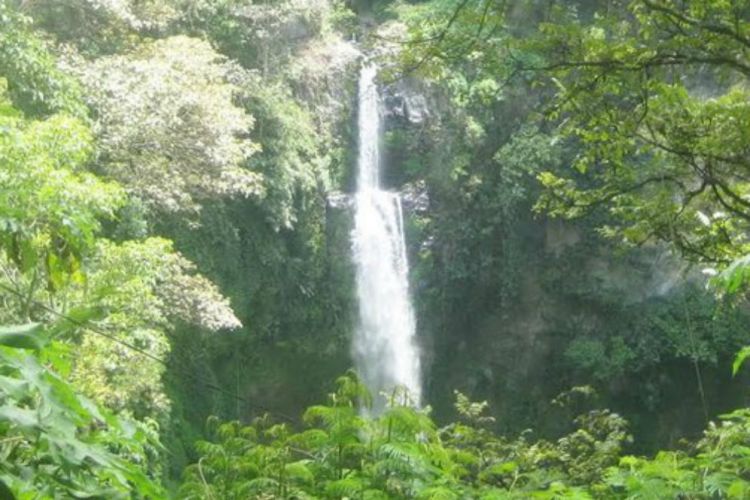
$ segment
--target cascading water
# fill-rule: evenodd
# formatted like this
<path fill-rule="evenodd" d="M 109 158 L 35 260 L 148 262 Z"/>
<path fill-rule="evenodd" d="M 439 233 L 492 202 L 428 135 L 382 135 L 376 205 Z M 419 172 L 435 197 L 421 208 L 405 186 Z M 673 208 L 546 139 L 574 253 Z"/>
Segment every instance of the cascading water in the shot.
<path fill-rule="evenodd" d="M 384 401 L 379 395 L 392 392 L 397 386 L 407 389 L 412 404 L 419 405 L 421 396 L 419 354 L 415 341 L 416 323 L 408 287 L 408 265 L 404 238 L 402 206 L 399 194 L 380 189 L 379 135 L 380 131 L 379 96 L 375 80 L 378 68 L 367 64 L 362 69 L 359 85 L 359 113 L 358 122 L 359 138 L 358 183 L 355 201 L 355 222 L 353 234 L 353 254 L 356 267 L 356 277 L 360 322 L 354 341 L 354 355 L 361 376 L 375 398 L 375 410 L 382 408 Z"/>

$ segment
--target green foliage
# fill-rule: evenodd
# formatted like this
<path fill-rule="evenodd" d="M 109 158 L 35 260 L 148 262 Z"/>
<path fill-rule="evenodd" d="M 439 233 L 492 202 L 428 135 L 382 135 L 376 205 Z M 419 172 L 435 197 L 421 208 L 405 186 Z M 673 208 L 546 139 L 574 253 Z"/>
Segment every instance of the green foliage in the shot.
<path fill-rule="evenodd" d="M 411 46 L 400 55 L 403 67 L 416 67 L 435 78 L 458 66 L 472 81 L 501 80 L 526 86 L 546 97 L 527 118 L 551 128 L 574 153 L 568 168 L 543 170 L 537 177 L 545 189 L 536 207 L 540 212 L 572 219 L 604 208 L 610 216 L 601 225 L 601 233 L 633 246 L 655 238 L 673 244 L 689 259 L 725 265 L 747 253 L 744 237 L 748 220 L 744 171 L 748 169 L 746 150 L 750 110 L 748 106 L 747 13 L 750 6 L 747 1 L 719 2 L 694 1 L 681 3 L 639 0 L 608 5 L 591 2 L 540 5 L 535 2 L 464 2 L 447 9 L 437 2 L 438 19 L 420 19 L 411 25 Z"/>
<path fill-rule="evenodd" d="M 269 86 L 267 82 L 255 81 L 243 91 L 245 106 L 259 122 L 256 140 L 263 145 L 263 150 L 250 159 L 249 164 L 263 175 L 265 195 L 263 201 L 263 206 L 275 228 L 291 228 L 298 222 L 299 212 L 303 212 L 316 202 L 315 195 L 317 190 L 324 187 L 331 158 L 324 155 L 318 149 L 321 145 L 311 114 L 295 101 L 284 84 Z"/>
<path fill-rule="evenodd" d="M 280 1 L 0 0 L 0 324 L 0 341 L 0 479 L 22 498 L 164 496 L 157 485 L 165 453 L 155 435 L 188 436 L 177 409 L 198 420 L 213 409 L 241 419 L 265 393 L 273 406 L 308 399 L 342 354 L 352 316 L 347 223 L 325 203 L 328 191 L 345 187 L 355 49 L 335 30 L 355 31 L 351 13 L 342 1 Z M 623 385 L 668 361 L 712 365 L 747 342 L 742 318 L 721 310 L 706 297 L 676 295 L 633 302 L 621 292 L 587 280 L 590 261 L 571 259 L 557 248 L 547 249 L 529 211 L 541 183 L 540 211 L 571 218 L 608 208 L 607 216 L 597 221 L 601 234 L 635 245 L 654 238 L 670 241 L 692 258 L 718 265 L 717 287 L 739 303 L 746 287 L 748 92 L 746 2 L 627 2 L 595 11 L 590 1 L 577 3 L 434 0 L 430 2 L 379 2 L 375 15 L 409 20 L 412 39 L 397 56 L 404 67 L 429 76 L 430 117 L 418 127 L 402 124 L 388 130 L 387 145 L 395 160 L 394 185 L 406 179 L 429 190 L 431 208 L 410 221 L 422 244 L 414 280 L 431 334 L 455 325 L 462 338 L 434 337 L 482 383 L 499 377 L 455 348 L 459 342 L 475 345 L 495 365 L 492 348 L 506 332 L 474 333 L 489 314 L 523 333 L 525 352 L 543 341 L 538 322 L 556 322 L 550 357 L 523 361 L 551 381 L 526 398 L 532 405 L 549 386 L 568 383 L 562 374 Z M 489 426 L 526 426 L 526 419 L 497 422 L 485 412 L 491 405 L 457 394 L 460 422 L 438 427 L 426 409 L 409 408 L 398 390 L 383 413 L 368 419 L 359 412 L 370 400 L 355 376 L 347 373 L 326 405 L 312 406 L 300 418 L 300 428 L 260 418 L 247 425 L 211 422 L 210 439 L 196 444 L 197 462 L 187 468 L 180 495 L 190 498 L 661 498 L 673 496 L 742 498 L 748 496 L 748 414 L 743 410 L 730 415 L 690 449 L 658 453 L 653 459 L 620 455 L 630 440 L 624 418 L 603 409 L 577 417 L 572 431 L 556 440 L 496 436 Z M 233 337 L 202 335 L 242 326 L 226 299 L 199 271 L 221 281 L 248 327 Z M 573 307 L 594 312 L 558 318 Z M 747 347 L 736 356 L 735 375 L 747 355 Z M 527 315 L 509 322 L 515 307 Z M 175 387 L 168 397 L 163 376 Z"/>
<path fill-rule="evenodd" d="M 560 430 L 560 421 L 535 404 L 571 383 L 594 383 L 611 405 L 633 418 L 635 435 L 650 433 L 657 441 L 668 434 L 652 421 L 682 403 L 684 416 L 694 411 L 694 426 L 703 418 L 694 402 L 695 384 L 707 384 L 711 409 L 724 404 L 723 397 L 745 397 L 741 380 L 730 383 L 723 363 L 747 342 L 742 263 L 747 250 L 746 178 L 747 160 L 747 2 L 508 2 L 496 1 L 436 2 L 385 2 L 398 19 L 381 30 L 379 41 L 397 39 L 390 75 L 413 79 L 415 74 L 426 79 L 408 88 L 427 97 L 433 115 L 423 124 L 390 133 L 388 145 L 409 153 L 396 159 L 412 180 L 426 179 L 431 206 L 419 228 L 420 250 L 415 275 L 421 325 L 435 340 L 434 386 L 454 386 L 489 399 L 502 429 L 531 426 L 547 432 Z M 690 272 L 679 273 L 677 259 L 661 258 L 664 241 L 732 286 L 731 302 L 713 297 Z M 430 397 L 441 418 L 447 405 L 437 393 Z M 553 222 L 550 215 L 579 220 Z M 536 203 L 536 221 L 527 214 Z M 735 273 L 720 273 L 728 265 Z"/>
<path fill-rule="evenodd" d="M 565 356 L 576 366 L 586 370 L 596 378 L 602 380 L 609 380 L 614 376 L 620 376 L 627 370 L 628 364 L 632 362 L 636 356 L 635 352 L 626 345 L 622 337 L 610 337 L 607 341 L 609 345 L 605 345 L 604 341 L 582 337 L 576 337 L 570 344 L 565 352 Z"/>
<path fill-rule="evenodd" d="M 288 65 L 296 49 L 312 38 L 328 36 L 332 30 L 346 27 L 352 15 L 341 0 L 284 0 L 272 3 L 249 3 L 242 0 L 220 0 L 195 4 L 188 21 L 191 29 L 202 32 L 218 43 L 221 51 L 239 62 L 245 67 L 259 69 L 264 77 L 283 71 Z"/>
<path fill-rule="evenodd" d="M 10 0 L 3 0 L 0 4 L 0 76 L 7 79 L 10 96 L 16 106 L 30 115 L 42 115 L 61 112 L 83 119 L 87 113 L 82 101 L 81 89 L 73 78 L 59 69 L 54 58 L 45 45 L 30 28 L 30 19 L 19 13 Z"/>
<path fill-rule="evenodd" d="M 52 35 L 59 43 L 72 46 L 91 57 L 125 51 L 139 44 L 141 37 L 159 36 L 170 32 L 202 2 L 179 0 L 143 1 L 121 0 L 40 0 L 32 2 L 14 1 L 33 21 L 33 26 Z"/>
<path fill-rule="evenodd" d="M 72 303 L 96 305 L 104 314 L 93 326 L 98 330 L 106 330 L 108 337 L 101 336 L 98 331 L 83 330 L 79 335 L 78 359 L 72 364 L 71 379 L 85 393 L 112 409 L 129 414 L 139 419 L 152 418 L 165 423 L 170 405 L 161 381 L 165 366 L 157 359 L 165 359 L 170 350 L 169 335 L 177 324 L 189 325 L 211 331 L 240 328 L 241 324 L 214 285 L 202 276 L 194 274 L 194 265 L 173 250 L 171 242 L 160 238 L 150 238 L 137 242 L 127 242 L 117 245 L 107 241 L 98 241 L 96 252 L 89 262 L 86 288 L 70 291 L 68 300 Z M 138 352 L 113 342 L 112 338 L 134 345 L 143 352 Z"/>
<path fill-rule="evenodd" d="M 0 327 L 0 345 L 20 349 L 38 350 L 42 348 L 45 340 L 41 333 L 42 327 L 37 323 L 32 323 L 20 326 L 18 325 Z"/>
<path fill-rule="evenodd" d="M 101 237 L 104 222 L 112 222 L 125 208 L 138 205 L 127 200 L 126 190 L 87 171 L 99 145 L 87 125 L 47 94 L 46 81 L 30 78 L 22 80 L 47 98 L 48 108 L 35 108 L 13 93 L 15 82 L 26 74 L 14 74 L 0 80 L 0 293 L 3 303 L 1 323 L 35 322 L 56 338 L 43 349 L 38 325 L 23 329 L 4 327 L 0 336 L 5 347 L 1 370 L 7 384 L 1 397 L 7 411 L 0 424 L 3 436 L 3 481 L 26 498 L 95 495 L 120 498 L 133 494 L 151 498 L 164 494 L 146 475 L 159 477 L 165 450 L 158 445 L 159 425 L 167 422 L 170 404 L 161 382 L 169 341 L 167 336 L 180 324 L 211 331 L 238 328 L 241 324 L 215 286 L 197 272 L 194 265 L 173 249 L 172 241 L 157 237 L 115 244 Z M 62 112 L 38 119 L 27 119 L 8 98 L 26 111 L 41 114 L 60 107 Z M 55 62 L 48 57 L 30 64 L 38 71 L 58 74 L 45 66 Z M 10 347 L 39 349 L 39 355 L 19 355 Z M 102 407 L 79 395 L 83 392 Z M 23 45 L 17 51 L 32 50 Z"/>
<path fill-rule="evenodd" d="M 731 296 L 735 296 L 747 289 L 750 284 L 750 256 L 743 256 L 736 259 L 720 273 L 712 278 L 711 283 L 718 293 Z M 715 270 L 710 268 L 708 270 L 709 274 L 715 274 Z"/>
<path fill-rule="evenodd" d="M 608 306 L 610 318 L 617 316 L 620 320 L 604 331 L 574 322 L 565 328 L 572 339 L 565 351 L 565 357 L 579 369 L 585 370 L 588 375 L 604 381 L 676 359 L 688 360 L 714 365 L 727 354 L 736 352 L 746 341 L 744 325 L 747 320 L 742 312 L 727 306 L 701 290 L 685 286 L 683 290 L 673 292 L 667 297 L 652 300 L 648 303 L 613 309 L 616 304 Z M 608 303 L 600 298 L 603 304 Z"/>
<path fill-rule="evenodd" d="M 199 197 L 200 213 L 144 214 L 152 232 L 174 239 L 176 248 L 232 297 L 232 304 L 246 327 L 232 336 L 204 337 L 180 324 L 174 329 L 170 359 L 180 359 L 166 374 L 186 399 L 181 407 L 196 429 L 210 412 L 237 418 L 252 409 L 252 403 L 234 401 L 232 394 L 267 393 L 269 407 L 301 408 L 324 393 L 318 381 L 329 378 L 348 366 L 348 337 L 353 313 L 346 213 L 332 214 L 326 207 L 327 191 L 341 187 L 340 180 L 351 167 L 343 158 L 349 153 L 349 127 L 357 51 L 332 30 L 333 17 L 344 11 L 338 2 L 282 2 L 258 4 L 242 1 L 192 3 L 178 30 L 211 44 L 216 65 L 228 70 L 227 84 L 234 90 L 232 103 L 253 119 L 253 126 L 243 138 L 259 146 L 240 166 L 257 176 L 260 193 L 247 199 L 216 194 Z M 185 370 L 232 389 L 228 391 L 206 390 L 181 376 Z M 183 179 L 178 175 L 177 182 L 165 182 L 171 190 Z M 119 223 L 116 229 L 130 230 L 131 224 Z M 180 77 L 180 65 L 173 68 L 174 77 Z M 174 93 L 160 99 L 171 103 Z M 190 95 L 198 95 L 197 89 L 189 88 Z M 132 155 L 123 150 L 124 161 Z"/>
<path fill-rule="evenodd" d="M 748 429 L 748 410 L 740 410 L 723 416 L 721 425 L 711 424 L 704 437 L 696 446 L 695 451 L 691 454 L 679 452 L 660 452 L 652 461 L 629 456 L 622 457 L 619 468 L 609 470 L 606 482 L 612 489 L 628 491 L 628 498 L 662 498 L 681 495 L 698 498 L 722 498 L 739 499 L 747 495 L 750 484 L 745 473 L 747 465 L 747 442 L 744 436 Z"/>
<path fill-rule="evenodd" d="M 258 147 L 248 139 L 253 123 L 252 117 L 234 104 L 234 98 L 248 76 L 213 50 L 208 42 L 183 36 L 176 36 L 143 45 L 129 54 L 103 57 L 91 62 L 79 58 L 72 61 L 73 68 L 80 75 L 87 92 L 86 97 L 96 112 L 99 169 L 110 178 L 116 179 L 151 208 L 161 212 L 197 211 L 203 201 L 226 196 L 258 196 L 262 193 L 261 176 L 243 167 L 245 161 Z"/>
<path fill-rule="evenodd" d="M 750 357 L 750 347 L 746 346 L 741 349 L 737 354 L 733 363 L 732 368 L 732 373 L 735 377 L 748 357 Z"/>
<path fill-rule="evenodd" d="M 40 283 L 45 283 L 50 290 L 58 290 L 71 280 L 80 282 L 84 277 L 81 271 L 82 259 L 92 250 L 101 219 L 111 217 L 124 200 L 124 194 L 118 185 L 105 182 L 82 170 L 92 151 L 92 139 L 89 129 L 78 120 L 64 115 L 54 115 L 42 121 L 26 120 L 18 116 L 0 116 L 0 160 L 4 166 L 0 174 L 0 246 L 4 261 L 12 263 L 20 274 L 31 276 L 29 285 L 32 290 Z"/>
<path fill-rule="evenodd" d="M 525 434 L 515 439 L 497 437 L 484 427 L 489 421 L 482 403 L 473 403 L 459 393 L 456 406 L 464 422 L 437 429 L 426 412 L 399 405 L 389 407 L 379 416 L 368 420 L 359 416 L 352 399 L 359 391 L 356 380 L 350 374 L 339 381 L 339 390 L 331 396 L 330 405 L 310 407 L 304 416 L 307 429 L 294 433 L 285 425 L 273 424 L 266 416 L 243 428 L 238 422 L 222 423 L 210 419 L 215 441 L 199 443 L 200 459 L 185 469 L 185 481 L 180 492 L 185 498 L 240 498 L 251 493 L 258 498 L 288 497 L 303 498 L 551 498 L 668 498 L 686 495 L 698 498 L 742 498 L 750 485 L 747 470 L 747 440 L 750 435 L 750 415 L 744 409 L 723 417 L 722 425 L 711 425 L 692 451 L 661 452 L 653 459 L 621 455 L 624 444 L 628 443 L 627 425 L 622 417 L 607 411 L 592 411 L 575 419 L 576 430 L 554 442 L 529 440 Z"/>
<path fill-rule="evenodd" d="M 39 324 L 4 327 L 0 340 L 0 458 L 0 480 L 19 498 L 44 498 L 105 496 L 109 498 L 129 498 L 134 494 L 145 497 L 162 495 L 162 489 L 142 471 L 141 464 L 148 459 L 147 450 L 154 445 L 153 437 L 137 424 L 117 417 L 78 394 L 76 390 L 52 370 L 41 364 L 38 351 L 46 348 L 45 331 Z"/>
<path fill-rule="evenodd" d="M 575 142 L 580 150 L 572 164 L 574 172 L 560 174 L 548 172 L 539 177 L 547 189 L 538 207 L 556 215 L 577 217 L 603 205 L 613 217 L 603 229 L 605 234 L 635 245 L 654 237 L 672 243 L 690 259 L 724 265 L 748 252 L 744 240 L 747 217 L 743 200 L 747 187 L 741 173 L 748 168 L 745 156 L 750 109 L 747 104 L 746 22 L 736 16 L 748 9 L 747 2 L 692 2 L 681 4 L 648 1 L 627 3 L 623 8 L 597 14 L 589 25 L 573 13 L 559 9 L 556 21 L 539 24 L 539 35 L 525 49 L 537 51 L 545 60 L 533 69 L 521 64 L 522 72 L 531 69 L 555 86 L 556 101 L 551 115 L 558 120 L 561 134 Z M 680 71 L 681 79 L 673 79 L 674 71 Z"/>
<path fill-rule="evenodd" d="M 6 320 L 27 320 L 34 316 L 46 320 L 48 311 L 40 311 L 34 302 L 41 299 L 58 300 L 67 308 L 84 310 L 96 307 L 101 313 L 97 327 L 122 340 L 134 343 L 158 358 L 169 352 L 165 332 L 179 321 L 213 330 L 237 328 L 240 324 L 226 301 L 209 281 L 195 273 L 194 265 L 172 250 L 172 242 L 156 238 L 116 245 L 97 238 L 103 218 L 111 218 L 124 202 L 124 192 L 118 185 L 105 182 L 83 169 L 92 153 L 92 138 L 88 128 L 78 120 L 62 115 L 54 115 L 42 121 L 26 120 L 8 113 L 0 118 L 0 158 L 2 162 L 0 197 L 0 265 L 4 271 L 3 296 L 10 289 L 13 293 L 6 301 Z M 159 380 L 163 367 L 150 361 L 136 362 L 133 353 L 92 332 L 81 336 L 80 356 L 71 376 L 87 394 L 117 410 L 128 408 L 140 418 L 165 411 L 167 404 L 159 390 Z"/>

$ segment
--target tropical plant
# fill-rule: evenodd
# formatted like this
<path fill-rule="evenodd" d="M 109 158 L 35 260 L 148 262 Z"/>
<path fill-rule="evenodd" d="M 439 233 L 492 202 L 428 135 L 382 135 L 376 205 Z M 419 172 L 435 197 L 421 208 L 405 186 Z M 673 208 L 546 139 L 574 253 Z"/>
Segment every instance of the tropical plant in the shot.
<path fill-rule="evenodd" d="M 145 473 L 150 451 L 159 447 L 158 440 L 146 427 L 118 417 L 84 397 L 42 360 L 46 350 L 55 348 L 49 341 L 52 334 L 60 334 L 65 324 L 52 325 L 46 328 L 37 323 L 0 328 L 0 457 L 0 481 L 18 498 L 31 499 L 103 496 L 110 498 L 130 498 L 134 494 L 155 499 L 164 493 L 156 480 Z"/>
<path fill-rule="evenodd" d="M 696 498 L 743 498 L 750 486 L 747 474 L 747 440 L 750 435 L 750 414 L 743 410 L 724 416 L 722 425 L 711 425 L 692 451 L 660 452 L 654 459 L 620 455 L 629 440 L 625 419 L 608 411 L 594 410 L 575 419 L 576 429 L 556 441 L 530 440 L 527 432 L 514 439 L 495 436 L 487 427 L 492 419 L 485 414 L 487 403 L 474 403 L 458 392 L 456 406 L 461 420 L 438 430 L 425 410 L 415 410 L 396 398 L 382 414 L 373 418 L 362 418 L 353 403 L 362 397 L 362 388 L 351 373 L 339 379 L 339 390 L 331 396 L 329 405 L 312 406 L 305 414 L 306 429 L 296 433 L 286 424 L 272 424 L 269 414 L 244 427 L 238 422 L 221 423 L 212 418 L 209 422 L 216 440 L 197 444 L 201 458 L 186 469 L 181 494 L 188 498 L 290 498 L 484 498 L 488 499 L 543 498 L 662 498 L 692 495 Z"/>

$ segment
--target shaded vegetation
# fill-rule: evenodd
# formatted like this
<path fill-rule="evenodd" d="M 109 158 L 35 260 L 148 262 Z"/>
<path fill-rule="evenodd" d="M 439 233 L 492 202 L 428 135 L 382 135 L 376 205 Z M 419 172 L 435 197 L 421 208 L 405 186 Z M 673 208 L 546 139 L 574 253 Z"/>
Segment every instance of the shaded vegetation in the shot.
<path fill-rule="evenodd" d="M 0 0 L 0 497 L 25 498 L 750 498 L 750 414 L 747 409 L 748 319 L 747 315 L 750 130 L 750 3 L 745 0 L 500 1 L 174 0 Z M 425 370 L 426 408 L 411 408 L 397 388 L 383 414 L 364 417 L 369 396 L 350 366 L 350 338 L 356 323 L 347 193 L 353 187 L 357 69 L 366 56 L 380 61 L 387 187 L 403 192 L 411 270 Z M 327 383 L 346 372 L 323 405 Z"/>

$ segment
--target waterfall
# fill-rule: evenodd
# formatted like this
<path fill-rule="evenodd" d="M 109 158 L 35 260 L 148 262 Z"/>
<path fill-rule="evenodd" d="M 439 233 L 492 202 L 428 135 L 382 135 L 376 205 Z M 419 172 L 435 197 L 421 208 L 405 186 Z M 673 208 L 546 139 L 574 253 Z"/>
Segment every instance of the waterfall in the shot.
<path fill-rule="evenodd" d="M 398 194 L 381 189 L 379 144 L 380 130 L 379 96 L 375 80 L 378 68 L 366 64 L 362 70 L 359 83 L 359 112 L 358 121 L 359 147 L 357 192 L 355 198 L 355 218 L 352 238 L 359 306 L 359 323 L 354 340 L 353 350 L 359 373 L 374 396 L 376 412 L 384 403 L 381 393 L 390 394 L 398 386 L 408 390 L 412 405 L 419 405 L 421 396 L 419 353 L 415 342 L 416 322 L 408 287 L 408 264 L 405 244 L 401 200 Z"/>

